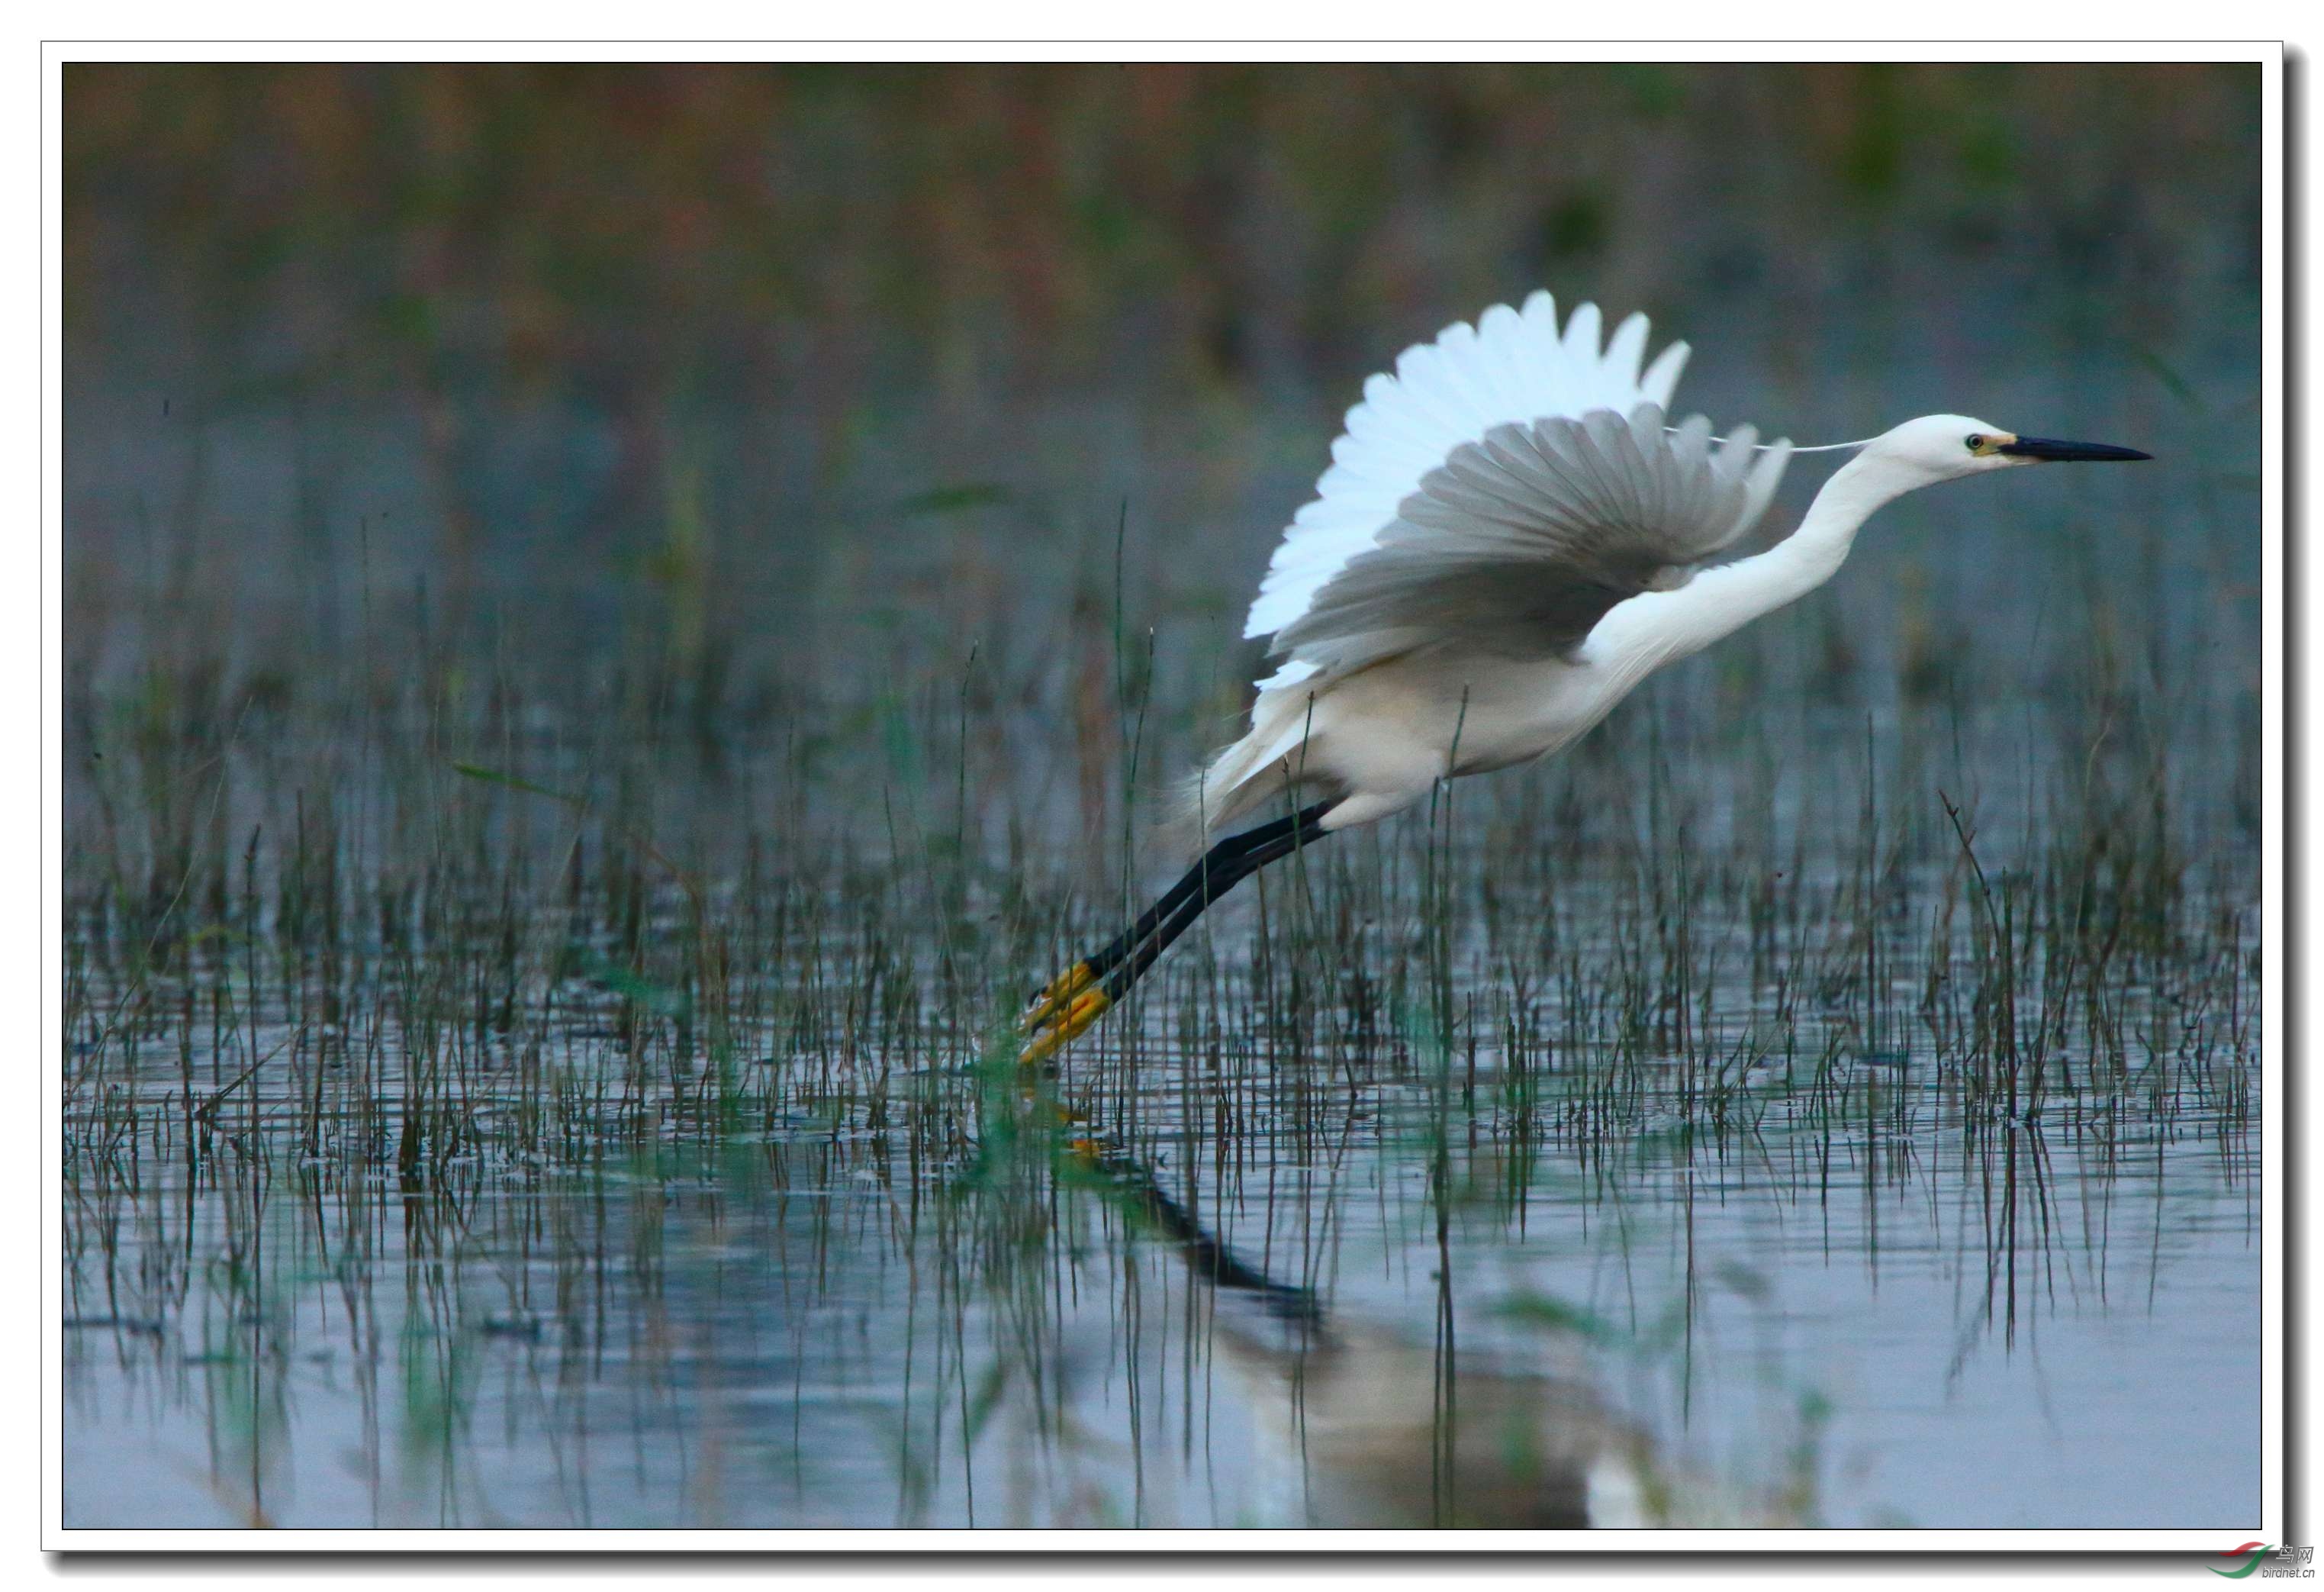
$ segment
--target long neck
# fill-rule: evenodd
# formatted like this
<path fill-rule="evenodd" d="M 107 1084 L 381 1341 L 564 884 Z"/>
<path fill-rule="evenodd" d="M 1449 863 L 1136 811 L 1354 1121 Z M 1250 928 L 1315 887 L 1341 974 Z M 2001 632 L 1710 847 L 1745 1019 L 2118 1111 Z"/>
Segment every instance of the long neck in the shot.
<path fill-rule="evenodd" d="M 1749 622 L 1802 597 L 1828 580 L 1846 559 L 1858 529 L 1876 510 L 1915 484 L 1860 453 L 1827 480 L 1793 534 L 1760 554 L 1700 571 L 1684 585 L 1670 591 L 1647 593 L 1621 603 L 1606 615 L 1586 643 L 1585 653 L 1632 679 L 1700 650 Z"/>

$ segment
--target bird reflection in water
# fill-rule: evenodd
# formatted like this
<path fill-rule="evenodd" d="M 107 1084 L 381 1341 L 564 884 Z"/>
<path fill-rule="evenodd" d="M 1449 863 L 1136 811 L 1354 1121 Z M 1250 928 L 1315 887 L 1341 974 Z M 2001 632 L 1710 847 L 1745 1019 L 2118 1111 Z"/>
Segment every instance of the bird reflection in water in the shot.
<path fill-rule="evenodd" d="M 1315 1291 L 1270 1278 L 1224 1246 L 1162 1188 L 1151 1171 L 1129 1154 L 1084 1149 L 1084 1159 L 1107 1179 L 1136 1221 L 1175 1246 L 1193 1274 L 1217 1291 L 1211 1340 L 1215 1364 L 1228 1372 L 1250 1419 L 1260 1495 L 1245 1501 L 1270 1523 L 1314 1527 L 1570 1529 L 1660 1525 L 1659 1486 L 1645 1436 L 1608 1408 L 1596 1392 L 1590 1356 L 1566 1334 L 1517 1365 L 1499 1354 L 1454 1355 L 1450 1342 L 1419 1343 L 1387 1327 L 1327 1310 Z"/>

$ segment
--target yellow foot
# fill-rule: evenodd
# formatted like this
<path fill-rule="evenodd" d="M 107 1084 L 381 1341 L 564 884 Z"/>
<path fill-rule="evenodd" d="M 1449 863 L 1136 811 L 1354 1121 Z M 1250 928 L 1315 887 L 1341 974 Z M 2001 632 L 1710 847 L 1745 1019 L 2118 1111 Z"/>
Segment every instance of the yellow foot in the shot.
<path fill-rule="evenodd" d="M 1069 967 L 1037 995 L 1020 1022 L 1024 1032 L 1035 1033 L 1059 1015 L 1071 999 L 1095 983 L 1096 974 L 1088 962 L 1079 961 Z"/>
<path fill-rule="evenodd" d="M 1101 987 L 1083 989 L 1047 1026 L 1046 1032 L 1038 1032 L 1024 1048 L 1019 1059 L 1020 1066 L 1033 1066 L 1046 1061 L 1091 1025 L 1111 1006 L 1111 1000 Z"/>
<path fill-rule="evenodd" d="M 1093 1171 L 1104 1171 L 1111 1152 L 1110 1147 L 1102 1140 L 1086 1136 L 1076 1136 L 1067 1141 L 1067 1149 L 1073 1159 L 1085 1168 Z"/>

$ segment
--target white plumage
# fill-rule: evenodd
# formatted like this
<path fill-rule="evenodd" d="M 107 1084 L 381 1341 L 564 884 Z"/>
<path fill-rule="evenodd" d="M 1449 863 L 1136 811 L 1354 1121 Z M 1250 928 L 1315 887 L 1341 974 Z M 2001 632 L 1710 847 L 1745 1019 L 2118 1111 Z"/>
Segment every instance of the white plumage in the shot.
<path fill-rule="evenodd" d="M 1557 748 L 1593 724 L 1629 685 L 1586 664 L 1586 638 L 1611 607 L 1639 594 L 1684 584 L 1695 562 L 1733 541 L 1765 513 L 1791 452 L 1786 441 L 1759 451 L 1748 426 L 1713 446 L 1707 419 L 1666 428 L 1664 416 L 1689 349 L 1674 341 L 1643 371 L 1649 322 L 1633 313 L 1601 347 L 1600 311 L 1585 302 L 1559 328 L 1551 294 L 1536 292 L 1519 311 L 1499 305 L 1399 356 L 1395 374 L 1370 377 L 1310 502 L 1296 514 L 1250 611 L 1246 636 L 1271 635 L 1280 667 L 1259 685 L 1250 732 L 1198 780 L 1193 804 L 1204 829 L 1229 821 L 1293 784 L 1339 803 L 1326 827 L 1369 821 L 1419 799 L 1436 778 L 1504 765 Z"/>
<path fill-rule="evenodd" d="M 1709 421 L 1664 422 L 1687 347 L 1674 342 L 1642 372 L 1648 323 L 1633 314 L 1601 347 L 1600 311 L 1583 303 L 1560 329 L 1550 295 L 1536 292 L 1519 311 L 1500 305 L 1400 356 L 1395 373 L 1370 379 L 1311 500 L 1294 516 L 1252 605 L 1245 634 L 1268 636 L 1280 665 L 1259 688 L 1248 730 L 1191 783 L 1188 814 L 1206 837 L 1283 793 L 1296 793 L 1296 813 L 1221 840 L 1121 936 L 1052 980 L 1027 1015 L 1027 1061 L 1045 1060 L 1117 1000 L 1212 901 L 1268 863 L 1335 830 L 1376 820 L 1425 799 L 1437 780 L 1505 767 L 1560 750 L 1592 727 L 1648 674 L 1817 588 L 1839 568 L 1868 515 L 1914 487 L 2043 460 L 2144 459 L 2137 449 L 2022 437 L 1959 414 L 1925 415 L 1868 440 L 1827 481 L 1792 535 L 1756 556 L 1703 567 L 1762 517 L 1794 449 L 1738 426 L 1714 446 Z"/>
<path fill-rule="evenodd" d="M 1600 310 L 1591 303 L 1576 309 L 1561 335 L 1553 295 L 1543 290 L 1529 296 L 1521 312 L 1501 304 L 1486 311 L 1476 325 L 1453 323 L 1433 343 L 1414 346 L 1398 358 L 1395 374 L 1377 374 L 1365 384 L 1363 401 L 1349 411 L 1314 500 L 1299 509 L 1270 563 L 1245 626 L 1247 638 L 1274 634 L 1303 615 L 1318 590 L 1395 519 L 1399 504 L 1457 448 L 1505 423 L 1556 416 L 1578 418 L 1597 408 L 1626 415 L 1642 403 L 1666 408 L 1690 350 L 1684 342 L 1671 343 L 1641 376 L 1650 323 L 1641 313 L 1629 316 L 1601 351 Z"/>

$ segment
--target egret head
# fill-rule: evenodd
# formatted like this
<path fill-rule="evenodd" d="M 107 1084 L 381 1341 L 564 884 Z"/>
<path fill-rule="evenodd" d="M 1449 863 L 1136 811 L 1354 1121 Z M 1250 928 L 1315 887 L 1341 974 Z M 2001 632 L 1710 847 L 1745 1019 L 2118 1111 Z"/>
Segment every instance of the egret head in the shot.
<path fill-rule="evenodd" d="M 2124 461 L 2150 459 L 2151 454 L 2118 446 L 2023 436 L 1966 415 L 1942 414 L 1920 417 L 1895 428 L 1866 444 L 1861 458 L 1920 477 L 1917 486 L 2044 461 Z"/>

